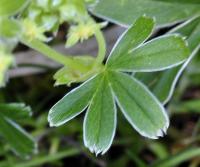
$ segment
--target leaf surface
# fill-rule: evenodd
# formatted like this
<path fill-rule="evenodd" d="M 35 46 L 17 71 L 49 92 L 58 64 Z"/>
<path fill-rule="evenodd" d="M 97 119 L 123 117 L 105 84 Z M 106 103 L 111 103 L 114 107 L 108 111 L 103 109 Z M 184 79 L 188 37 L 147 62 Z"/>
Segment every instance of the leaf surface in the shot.
<path fill-rule="evenodd" d="M 36 151 L 36 144 L 33 138 L 27 133 L 18 125 L 10 119 L 8 117 L 4 117 L 0 112 L 0 134 L 9 144 L 12 148 L 15 153 L 19 155 L 23 158 L 28 158 L 30 154 L 35 153 Z"/>
<path fill-rule="evenodd" d="M 148 37 L 152 34 L 154 26 L 155 23 L 153 19 L 145 16 L 141 16 L 143 17 L 138 18 L 134 24 L 121 36 L 115 46 L 114 46 L 112 51 L 107 62 L 108 66 L 116 61 L 119 57 L 124 55 L 131 51 L 131 49 L 138 47 L 140 45 L 147 40 Z"/>
<path fill-rule="evenodd" d="M 97 89 L 94 94 L 87 112 L 85 116 L 84 123 L 84 140 L 85 146 L 89 148 L 91 152 L 95 152 L 97 154 L 101 153 L 104 154 L 110 147 L 112 143 L 114 137 L 116 126 L 117 119 L 116 116 L 116 109 L 114 99 L 112 95 L 111 89 L 107 80 L 106 76 L 104 76 L 104 78 L 101 84 Z"/>
<path fill-rule="evenodd" d="M 101 80 L 101 75 L 99 75 L 89 80 L 70 92 L 59 101 L 51 108 L 48 116 L 48 120 L 50 124 L 50 126 L 59 126 L 67 122 L 84 111 L 84 110 L 88 105 L 91 99 L 96 88 Z"/>
<path fill-rule="evenodd" d="M 116 97 L 117 103 L 122 111 L 122 112 L 131 125 L 143 136 L 153 139 L 157 139 L 159 136 L 163 136 L 166 132 L 167 129 L 169 125 L 169 120 L 165 110 L 158 100 L 154 97 L 152 93 L 141 83 L 132 77 L 126 74 L 114 72 L 109 75 L 110 81 Z"/>
<path fill-rule="evenodd" d="M 91 9 L 94 14 L 102 18 L 121 25 L 125 26 L 129 26 L 139 17 L 145 14 L 150 17 L 155 17 L 156 21 L 159 26 L 164 26 L 185 20 L 199 14 L 200 12 L 199 7 L 200 9 L 200 5 L 199 3 L 195 4 L 183 3 L 179 1 L 176 3 L 162 1 L 146 0 L 117 0 L 119 1 L 113 0 L 100 0 L 95 7 Z M 111 8 L 113 9 L 115 10 L 111 10 Z"/>
<path fill-rule="evenodd" d="M 132 72 L 144 72 L 159 71 L 174 67 L 182 63 L 188 58 L 189 54 L 189 50 L 185 42 L 182 38 L 182 37 L 175 35 L 166 35 L 168 36 L 163 36 L 150 41 L 126 54 L 122 55 L 116 60 L 108 65 L 109 68 L 116 70 Z"/>
<path fill-rule="evenodd" d="M 13 15 L 15 14 L 27 4 L 29 0 L 1 0 L 0 3 L 0 16 L 8 16 Z"/>

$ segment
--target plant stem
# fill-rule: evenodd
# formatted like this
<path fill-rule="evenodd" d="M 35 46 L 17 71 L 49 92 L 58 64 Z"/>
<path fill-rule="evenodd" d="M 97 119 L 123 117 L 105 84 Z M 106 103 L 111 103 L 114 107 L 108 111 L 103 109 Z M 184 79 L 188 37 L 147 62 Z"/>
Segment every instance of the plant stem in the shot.
<path fill-rule="evenodd" d="M 36 40 L 27 40 L 24 38 L 20 40 L 22 41 L 21 42 L 26 45 L 35 50 L 41 53 L 45 56 L 46 56 L 51 59 L 57 62 L 73 69 L 80 70 L 85 70 L 85 66 L 84 66 L 80 63 L 74 60 L 74 58 L 70 55 L 64 55 L 58 52 L 51 48 L 47 45 L 45 43 L 41 42 L 40 41 L 35 39 Z"/>
<path fill-rule="evenodd" d="M 97 29 L 95 33 L 95 35 L 98 45 L 98 50 L 99 48 L 98 53 L 98 54 L 96 58 L 96 60 L 94 64 L 94 68 L 99 65 L 102 64 L 102 63 L 104 60 L 106 53 L 106 44 L 105 39 L 103 35 L 103 34 L 100 29 Z"/>

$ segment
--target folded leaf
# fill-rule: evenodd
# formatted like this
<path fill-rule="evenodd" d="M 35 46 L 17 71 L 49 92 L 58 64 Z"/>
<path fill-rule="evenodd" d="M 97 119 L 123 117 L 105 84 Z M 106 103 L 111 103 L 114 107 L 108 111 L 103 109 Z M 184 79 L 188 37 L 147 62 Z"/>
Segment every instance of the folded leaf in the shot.
<path fill-rule="evenodd" d="M 141 83 L 127 74 L 112 72 L 109 76 L 110 81 L 116 97 L 117 103 L 122 111 L 124 115 L 129 122 L 140 134 L 144 136 L 152 139 L 156 139 L 160 136 L 163 136 L 166 132 L 167 129 L 169 125 L 169 120 L 165 110 L 158 100 L 154 97 L 152 93 Z"/>
<path fill-rule="evenodd" d="M 101 83 L 97 88 L 90 103 L 87 113 L 85 116 L 84 125 L 84 140 L 85 146 L 89 148 L 91 152 L 95 152 L 97 154 L 96 155 L 100 153 L 104 154 L 110 147 L 112 143 L 114 137 L 116 126 L 116 109 L 113 97 L 112 96 L 111 89 L 107 80 L 107 79 L 105 75 L 104 78 Z"/>
<path fill-rule="evenodd" d="M 50 126 L 59 126 L 67 122 L 84 111 L 84 110 L 88 105 L 91 99 L 96 88 L 101 80 L 101 75 L 97 75 L 99 76 L 94 77 L 70 92 L 59 101 L 50 109 L 48 117 L 48 120 L 50 124 Z"/>
<path fill-rule="evenodd" d="M 28 158 L 30 154 L 36 152 L 36 144 L 31 136 L 25 132 L 25 131 L 9 118 L 5 117 L 0 113 L 0 136 L 2 136 L 10 145 L 16 154 L 20 155 L 23 158 Z"/>
<path fill-rule="evenodd" d="M 182 3 L 182 1 L 178 1 L 176 5 L 174 3 L 170 2 L 165 2 L 150 0 L 117 0 L 119 1 L 113 0 L 100 0 L 95 7 L 91 9 L 94 14 L 102 18 L 118 24 L 126 26 L 130 26 L 136 19 L 144 14 L 151 17 L 155 17 L 156 21 L 159 26 L 164 26 L 185 20 L 192 17 L 197 15 L 200 14 L 200 4 L 190 4 Z M 118 12 L 115 12 L 111 9 L 113 9 Z"/>
<path fill-rule="evenodd" d="M 124 55 L 122 55 L 114 62 L 110 65 L 109 66 L 111 69 L 123 71 L 134 72 L 144 72 L 159 71 L 174 67 L 182 63 L 188 58 L 189 54 L 189 50 L 187 47 L 187 45 L 184 40 L 180 36 L 176 35 L 166 35 L 168 36 L 163 36 L 150 41 L 139 47 Z"/>
<path fill-rule="evenodd" d="M 134 24 L 119 38 L 118 42 L 116 42 L 116 46 L 114 46 L 112 51 L 107 62 L 108 66 L 110 65 L 118 59 L 118 57 L 122 56 L 125 54 L 126 54 L 131 51 L 131 49 L 138 47 L 140 45 L 152 34 L 154 26 L 155 23 L 153 19 L 145 16 L 141 16 L 143 17 L 138 18 Z"/>
<path fill-rule="evenodd" d="M 1 0 L 0 3 L 0 16 L 8 16 L 13 15 L 15 14 L 27 4 L 29 0 L 13 0 L 15 1 L 11 0 Z"/>

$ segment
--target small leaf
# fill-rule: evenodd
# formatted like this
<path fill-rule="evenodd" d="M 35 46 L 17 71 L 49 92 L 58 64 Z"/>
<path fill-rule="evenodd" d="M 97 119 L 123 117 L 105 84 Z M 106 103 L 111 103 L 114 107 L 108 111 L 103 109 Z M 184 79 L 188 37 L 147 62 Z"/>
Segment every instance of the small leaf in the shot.
<path fill-rule="evenodd" d="M 0 3 L 0 16 L 8 16 L 13 15 L 20 11 L 23 7 L 25 7 L 29 1 L 30 0 L 13 0 L 15 1 L 11 0 L 1 0 Z"/>
<path fill-rule="evenodd" d="M 78 57 L 74 57 L 74 60 L 81 63 L 83 65 L 84 65 L 86 70 L 83 71 L 77 70 L 72 69 L 68 67 L 64 67 L 57 71 L 55 75 L 54 74 L 54 79 L 56 80 L 55 84 L 56 86 L 61 85 L 70 85 L 72 83 L 82 82 L 92 77 L 92 75 L 93 77 L 95 72 L 92 72 L 91 70 L 95 61 L 96 60 L 92 57 L 88 56 L 76 56 Z"/>
<path fill-rule="evenodd" d="M 200 44 L 200 34 L 199 36 L 200 30 L 200 16 L 196 17 L 195 17 L 180 25 L 171 30 L 169 33 L 178 33 L 186 37 L 187 41 L 188 41 L 189 47 L 192 51 L 193 50 Z"/>
<path fill-rule="evenodd" d="M 1 46 L 0 47 L 0 63 L 1 61 L 0 66 L 0 87 L 5 86 L 5 74 L 8 69 L 12 64 L 13 62 L 13 58 L 11 54 L 7 52 L 5 48 Z"/>
<path fill-rule="evenodd" d="M 118 42 L 116 42 L 116 47 L 115 45 L 111 53 L 107 62 L 108 66 L 115 62 L 118 58 L 118 57 L 123 56 L 123 55 L 128 53 L 132 49 L 137 47 L 146 40 L 152 34 L 154 26 L 155 23 L 153 19 L 145 16 L 141 16 L 143 17 L 138 18 L 134 24 L 119 38 Z"/>
<path fill-rule="evenodd" d="M 85 146 L 89 148 L 91 152 L 95 152 L 97 154 L 96 155 L 100 153 L 104 154 L 110 147 L 112 143 L 115 134 L 116 124 L 116 109 L 114 99 L 113 100 L 111 89 L 107 80 L 106 76 L 104 76 L 104 78 L 99 85 L 96 90 L 94 94 L 90 103 L 90 105 L 84 119 L 84 140 Z"/>
<path fill-rule="evenodd" d="M 116 61 L 109 65 L 110 68 L 116 70 L 132 72 L 144 72 L 159 71 L 171 68 L 178 65 L 182 63 L 188 58 L 189 54 L 189 48 L 188 50 L 187 45 L 185 42 L 182 38 L 182 37 L 175 35 L 167 35 L 155 39 L 150 41 L 139 47 L 124 55 L 121 55 Z"/>
<path fill-rule="evenodd" d="M 101 81 L 101 76 L 99 75 L 87 81 L 86 82 L 70 92 L 59 101 L 50 109 L 48 117 L 48 120 L 50 124 L 50 126 L 59 126 L 67 122 L 72 119 L 79 114 L 84 111 L 84 110 L 88 105 L 92 97 L 96 87 L 98 86 L 100 79 Z"/>
<path fill-rule="evenodd" d="M 20 155 L 23 158 L 28 158 L 30 154 L 35 153 L 36 151 L 36 144 L 31 136 L 27 133 L 19 126 L 17 124 L 7 117 L 4 117 L 3 114 L 0 113 L 0 135 L 3 136 L 4 140 L 5 138 L 7 143 L 8 142 L 16 154 Z"/>
<path fill-rule="evenodd" d="M 31 110 L 31 108 L 22 103 L 11 103 L 9 104 L 0 104 L 0 113 L 4 116 L 12 119 L 18 121 L 16 120 L 20 120 L 30 117 L 32 113 Z"/>
<path fill-rule="evenodd" d="M 14 37 L 19 37 L 21 33 L 21 28 L 19 23 L 15 20 L 4 18 L 2 19 L 0 19 L 0 25 L 4 25 L 2 26 L 0 26 L 0 36 L 3 37 L 11 38 Z"/>
<path fill-rule="evenodd" d="M 152 139 L 156 139 L 159 137 L 164 135 L 169 125 L 169 119 L 164 108 L 148 89 L 141 83 L 135 79 L 130 76 L 126 74 L 114 72 L 109 75 L 109 78 L 116 97 L 117 103 L 122 111 L 124 115 L 129 122 L 140 134 L 144 136 Z"/>

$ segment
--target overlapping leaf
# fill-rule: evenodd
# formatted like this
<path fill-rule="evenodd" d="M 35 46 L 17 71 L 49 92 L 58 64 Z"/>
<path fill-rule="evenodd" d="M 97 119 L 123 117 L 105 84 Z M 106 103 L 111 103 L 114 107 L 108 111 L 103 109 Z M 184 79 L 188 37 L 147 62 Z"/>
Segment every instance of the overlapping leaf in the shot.
<path fill-rule="evenodd" d="M 128 74 L 123 74 L 124 71 L 133 71 L 137 72 L 144 71 L 156 71 L 166 69 L 181 63 L 187 58 L 189 52 L 183 38 L 176 35 L 172 35 L 155 39 L 146 43 L 144 43 L 151 34 L 154 26 L 154 19 L 143 16 L 138 19 L 127 31 L 120 39 L 115 46 L 109 57 L 104 70 L 102 71 L 96 76 L 69 93 L 54 106 L 52 108 L 49 113 L 49 121 L 51 126 L 59 126 L 70 120 L 80 113 L 89 105 L 89 107 L 84 122 L 84 143 L 91 151 L 97 154 L 106 152 L 109 148 L 112 142 L 114 136 L 116 123 L 116 118 L 115 103 L 118 104 L 124 115 L 133 127 L 143 136 L 154 139 L 164 135 L 169 125 L 169 121 L 166 112 L 161 104 L 147 88 L 141 83 Z"/>
<path fill-rule="evenodd" d="M 168 70 L 160 73 L 150 73 L 152 74 L 140 73 L 136 74 L 136 77 L 142 81 L 149 86 L 149 87 L 153 92 L 159 99 L 161 102 L 166 103 L 169 101 L 173 94 L 173 92 L 177 83 L 179 78 L 187 66 L 193 59 L 198 52 L 200 48 L 200 35 L 199 37 L 200 29 L 200 17 L 196 17 L 182 24 L 171 31 L 169 32 L 172 33 L 179 33 L 185 36 L 188 42 L 190 50 L 192 50 L 192 52 L 188 60 L 182 65 Z M 148 80 L 149 76 L 151 76 L 151 81 Z"/>

